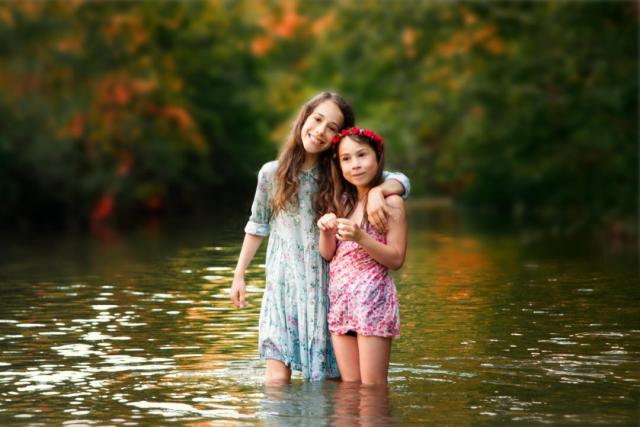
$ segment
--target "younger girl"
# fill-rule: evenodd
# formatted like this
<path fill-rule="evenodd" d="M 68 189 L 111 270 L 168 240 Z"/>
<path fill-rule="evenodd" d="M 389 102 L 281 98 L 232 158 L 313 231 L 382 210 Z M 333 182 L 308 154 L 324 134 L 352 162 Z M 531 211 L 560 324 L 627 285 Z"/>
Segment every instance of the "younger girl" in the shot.
<path fill-rule="evenodd" d="M 329 307 L 328 323 L 341 376 L 344 381 L 360 381 L 365 384 L 386 384 L 392 337 L 399 337 L 399 310 L 395 286 L 387 269 L 398 270 L 405 260 L 407 232 L 404 204 L 401 197 L 394 195 L 387 197 L 387 202 L 392 208 L 386 233 L 380 233 L 368 223 L 366 213 L 367 197 L 370 190 L 381 182 L 384 159 L 382 138 L 372 131 L 356 128 L 351 128 L 343 131 L 332 140 L 336 156 L 332 169 L 336 187 L 333 203 L 333 213 L 323 215 L 317 222 L 320 231 L 320 251 L 323 258 L 330 261 Z"/>
<path fill-rule="evenodd" d="M 237 308 L 245 306 L 245 271 L 265 236 L 270 235 L 266 258 L 266 277 L 259 324 L 259 357 L 267 362 L 266 381 L 271 384 L 285 383 L 290 380 L 292 369 L 302 371 L 304 379 L 313 380 L 339 376 L 327 326 L 328 298 L 328 267 L 318 252 L 318 230 L 315 224 L 320 212 L 326 212 L 332 197 L 333 187 L 329 173 L 331 161 L 331 140 L 344 127 L 354 126 L 354 115 L 351 106 L 339 95 L 325 91 L 306 103 L 299 113 L 278 160 L 266 163 L 258 173 L 258 184 L 244 240 L 235 271 L 230 296 Z M 410 185 L 403 174 L 396 174 L 371 192 L 370 204 L 378 206 L 371 217 L 373 221 L 385 219 L 384 195 L 401 194 Z M 403 180 L 402 186 L 397 180 Z"/>

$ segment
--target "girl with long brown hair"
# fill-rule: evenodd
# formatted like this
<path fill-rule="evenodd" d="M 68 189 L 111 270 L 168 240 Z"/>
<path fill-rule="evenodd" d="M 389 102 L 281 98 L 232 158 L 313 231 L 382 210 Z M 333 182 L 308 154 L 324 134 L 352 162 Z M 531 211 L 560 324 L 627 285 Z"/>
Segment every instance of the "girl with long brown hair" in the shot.
<path fill-rule="evenodd" d="M 333 187 L 329 171 L 332 156 L 331 141 L 343 128 L 354 126 L 353 108 L 338 94 L 323 91 L 302 106 L 277 161 L 267 162 L 259 171 L 257 188 L 234 276 L 230 298 L 237 308 L 246 306 L 245 272 L 265 236 L 270 235 L 267 249 L 265 286 L 259 324 L 259 354 L 261 359 L 267 361 L 266 379 L 269 384 L 290 382 L 292 370 L 301 371 L 305 380 L 316 380 L 339 376 L 327 325 L 328 298 L 327 294 L 328 266 L 318 252 L 319 234 L 315 224 L 320 212 L 325 212 L 333 199 Z M 409 181 L 403 174 L 389 174 L 386 181 L 371 192 L 369 203 L 372 222 L 384 229 L 388 207 L 384 201 L 384 195 L 408 193 Z"/>

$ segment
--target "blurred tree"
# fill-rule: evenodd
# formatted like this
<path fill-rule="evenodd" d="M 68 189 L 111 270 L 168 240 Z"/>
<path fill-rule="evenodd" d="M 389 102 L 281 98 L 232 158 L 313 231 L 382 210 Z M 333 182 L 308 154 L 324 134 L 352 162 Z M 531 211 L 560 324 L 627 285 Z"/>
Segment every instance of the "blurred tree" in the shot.
<path fill-rule="evenodd" d="M 8 224 L 22 217 L 32 220 L 89 224 L 162 212 L 202 211 L 238 196 L 249 199 L 259 164 L 273 157 L 300 105 L 319 90 L 334 89 L 353 102 L 360 124 L 377 130 L 388 140 L 389 164 L 410 174 L 415 192 L 452 196 L 478 212 L 493 212 L 498 218 L 540 223 L 571 232 L 623 222 L 635 226 L 637 189 L 638 91 L 638 7 L 636 2 L 393 2 L 362 1 L 311 2 L 262 0 L 194 2 L 93 2 L 75 1 L 9 1 L 0 4 L 0 141 L 0 222 Z"/>
<path fill-rule="evenodd" d="M 266 143 L 251 87 L 256 84 L 251 56 L 238 34 L 246 31 L 242 19 L 243 6 L 204 3 L 92 2 L 26 2 L 7 2 L 1 6 L 2 27 L 0 41 L 1 85 L 0 102 L 11 118 L 12 129 L 2 129 L 3 158 L 9 165 L 2 183 L 10 197 L 0 213 L 5 221 L 17 216 L 56 223 L 68 220 L 84 223 L 126 219 L 167 209 L 174 211 L 212 206 L 234 194 L 230 189 L 241 183 L 248 189 L 246 176 L 272 151 Z"/>
<path fill-rule="evenodd" d="M 437 3 L 340 2 L 334 10 L 316 10 L 315 22 L 331 19 L 327 32 L 316 36 L 303 70 L 295 76 L 298 87 L 310 81 L 317 85 L 337 88 L 355 102 L 359 120 L 386 135 L 392 162 L 410 173 L 417 191 L 452 195 L 478 212 L 490 212 L 502 219 L 542 223 L 571 233 L 621 220 L 635 227 L 637 188 L 637 168 L 638 69 L 637 54 L 638 6 L 633 2 L 609 2 L 557 3 L 553 2 Z M 291 82 L 288 74 L 281 81 Z"/>
<path fill-rule="evenodd" d="M 461 58 L 459 73 L 470 71 L 474 74 L 460 93 L 460 123 L 452 133 L 436 164 L 440 183 L 459 183 L 461 196 L 468 205 L 488 208 L 499 215 L 514 214 L 518 220 L 542 222 L 570 232 L 623 219 L 633 224 L 636 211 L 637 185 L 637 150 L 638 86 L 637 37 L 629 36 L 637 32 L 637 6 L 631 3 L 596 2 L 574 3 L 535 2 L 531 3 L 504 3 L 499 6 L 470 3 L 464 19 L 473 16 L 470 37 L 486 47 L 475 55 Z M 484 29 L 493 35 L 483 39 L 477 34 Z"/>

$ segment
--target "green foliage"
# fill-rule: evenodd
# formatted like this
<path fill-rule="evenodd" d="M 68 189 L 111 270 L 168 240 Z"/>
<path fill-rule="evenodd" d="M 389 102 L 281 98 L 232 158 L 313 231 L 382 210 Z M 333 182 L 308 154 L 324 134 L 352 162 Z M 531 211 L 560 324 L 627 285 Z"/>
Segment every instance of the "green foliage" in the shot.
<path fill-rule="evenodd" d="M 475 209 L 573 231 L 620 222 L 634 223 L 637 196 L 638 42 L 638 8 L 635 2 L 306 2 L 293 1 L 95 2 L 79 1 L 11 1 L 0 4 L 0 189 L 0 223 L 9 224 L 24 219 L 39 222 L 82 224 L 135 218 L 164 211 L 203 210 L 239 196 L 247 199 L 255 184 L 255 172 L 261 163 L 273 157 L 300 105 L 319 90 L 334 89 L 354 103 L 359 124 L 375 129 L 387 139 L 389 165 L 403 170 L 411 177 L 415 194 L 449 195 Z"/>
<path fill-rule="evenodd" d="M 537 3 L 533 5 L 506 5 L 501 13 L 478 4 L 478 14 L 494 15 L 494 26 L 505 29 L 506 50 L 503 55 L 493 58 L 476 58 L 480 66 L 463 94 L 464 104 L 478 110 L 479 114 L 462 123 L 449 139 L 450 148 L 439 164 L 444 183 L 470 176 L 470 181 L 459 194 L 472 206 L 490 206 L 502 214 L 508 213 L 557 225 L 570 231 L 621 218 L 633 220 L 637 193 L 637 125 L 637 47 L 637 38 L 627 36 L 637 31 L 637 17 L 633 17 L 633 8 L 623 3 L 577 3 L 555 4 Z"/>

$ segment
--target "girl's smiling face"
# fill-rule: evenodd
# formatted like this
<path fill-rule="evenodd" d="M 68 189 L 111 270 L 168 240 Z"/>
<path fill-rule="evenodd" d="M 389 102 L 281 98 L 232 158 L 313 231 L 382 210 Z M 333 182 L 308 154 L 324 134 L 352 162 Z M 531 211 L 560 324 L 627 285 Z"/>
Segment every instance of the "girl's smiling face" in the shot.
<path fill-rule="evenodd" d="M 331 100 L 326 100 L 318 105 L 307 118 L 302 126 L 301 137 L 304 149 L 309 154 L 318 154 L 328 149 L 331 145 L 331 140 L 339 131 L 342 127 L 344 119 L 343 115 L 339 107 Z"/>
<path fill-rule="evenodd" d="M 375 150 L 368 144 L 364 143 L 360 143 L 347 136 L 343 138 L 340 143 L 338 152 L 340 168 L 344 177 L 348 182 L 357 187 L 369 187 L 378 172 L 378 160 Z"/>

